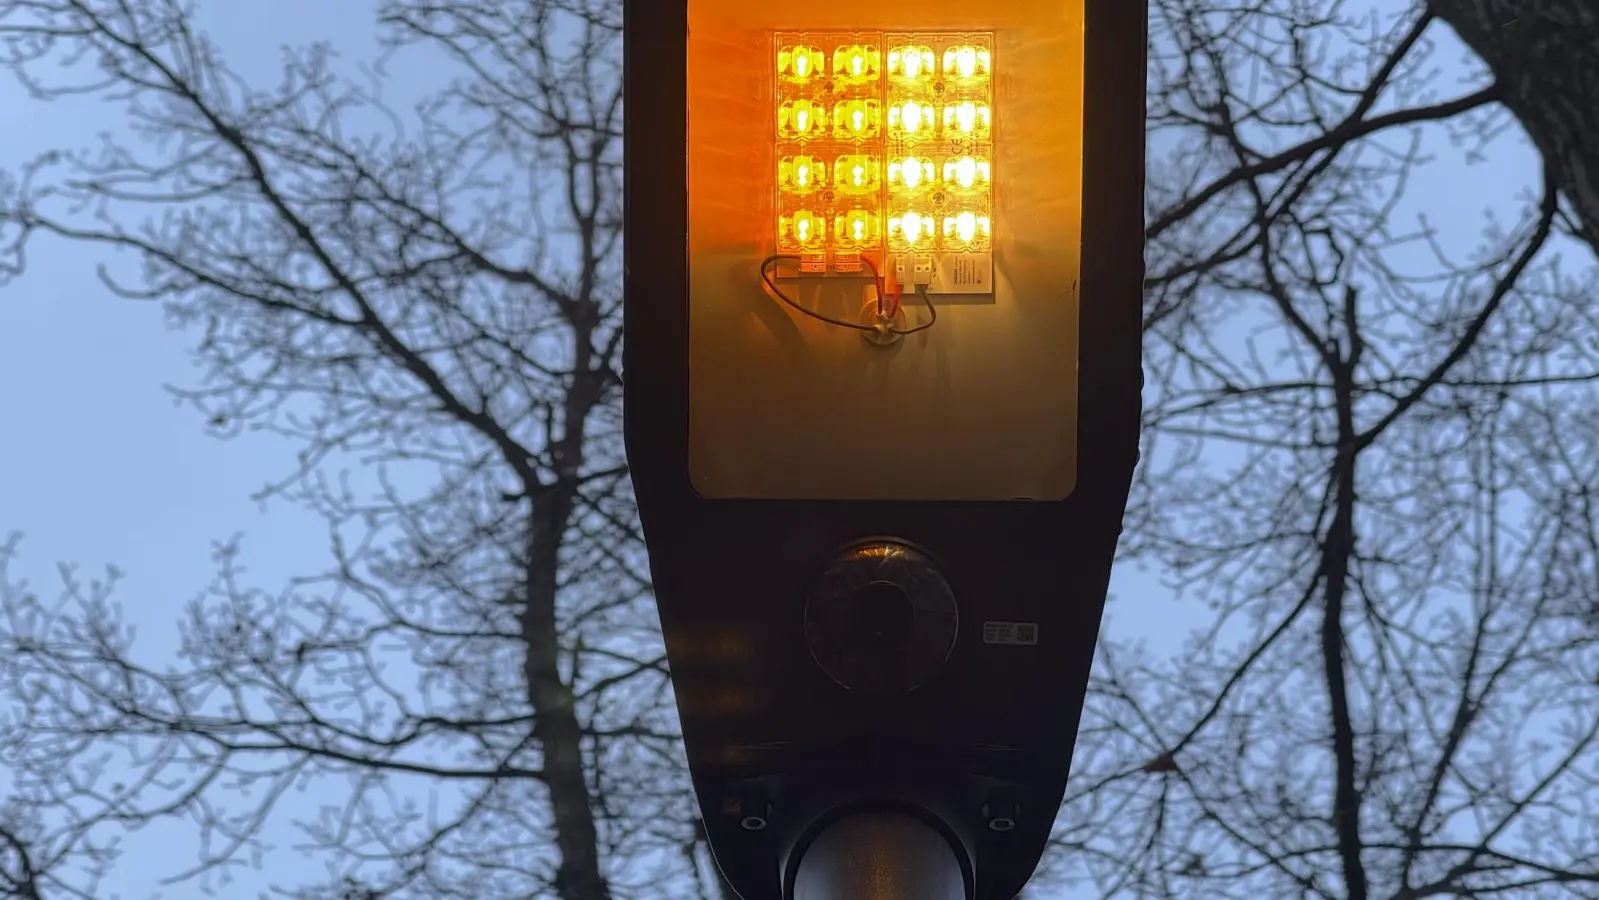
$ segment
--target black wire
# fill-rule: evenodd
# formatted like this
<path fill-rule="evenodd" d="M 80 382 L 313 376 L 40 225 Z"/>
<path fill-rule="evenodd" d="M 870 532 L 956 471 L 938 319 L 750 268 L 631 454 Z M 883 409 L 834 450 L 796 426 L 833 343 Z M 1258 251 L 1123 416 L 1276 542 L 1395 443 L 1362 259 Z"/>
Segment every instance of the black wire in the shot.
<path fill-rule="evenodd" d="M 933 326 L 938 318 L 937 310 L 932 301 L 926 285 L 916 285 L 917 292 L 930 314 L 930 318 L 927 322 L 908 329 L 891 329 L 892 332 L 903 336 L 917 333 Z"/>
<path fill-rule="evenodd" d="M 770 274 L 776 263 L 783 260 L 800 260 L 799 256 L 779 254 L 767 257 L 761 264 L 761 277 L 768 289 L 780 300 L 795 310 L 829 324 L 873 333 L 876 329 L 870 326 L 834 318 L 804 307 L 784 293 L 773 280 Z M 877 284 L 876 278 L 873 284 Z"/>
<path fill-rule="evenodd" d="M 876 332 L 875 327 L 834 318 L 804 307 L 784 293 L 770 276 L 777 263 L 784 260 L 800 260 L 800 256 L 777 254 L 763 260 L 760 267 L 761 277 L 766 286 L 778 299 L 799 312 L 829 324 L 869 332 Z M 930 314 L 929 321 L 908 329 L 890 328 L 890 332 L 903 336 L 917 333 L 932 327 L 938 319 L 938 312 L 931 299 L 926 285 L 917 285 L 916 290 Z M 881 315 L 882 309 L 882 281 L 880 275 L 872 278 Z M 895 315 L 900 308 L 896 306 Z M 873 267 L 874 277 L 877 270 Z"/>

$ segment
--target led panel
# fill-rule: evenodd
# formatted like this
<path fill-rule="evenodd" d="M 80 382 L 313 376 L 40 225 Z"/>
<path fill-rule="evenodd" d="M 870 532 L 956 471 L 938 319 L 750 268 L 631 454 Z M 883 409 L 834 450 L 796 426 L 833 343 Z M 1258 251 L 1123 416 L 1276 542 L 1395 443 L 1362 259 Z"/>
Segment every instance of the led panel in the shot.
<path fill-rule="evenodd" d="M 995 128 L 993 117 L 994 39 L 990 32 L 778 32 L 774 39 L 775 244 L 777 254 L 798 256 L 804 273 L 857 269 L 862 253 L 886 262 L 894 253 L 937 255 L 937 270 L 945 270 L 950 254 L 973 256 L 959 265 L 989 267 L 995 218 L 992 200 Z"/>

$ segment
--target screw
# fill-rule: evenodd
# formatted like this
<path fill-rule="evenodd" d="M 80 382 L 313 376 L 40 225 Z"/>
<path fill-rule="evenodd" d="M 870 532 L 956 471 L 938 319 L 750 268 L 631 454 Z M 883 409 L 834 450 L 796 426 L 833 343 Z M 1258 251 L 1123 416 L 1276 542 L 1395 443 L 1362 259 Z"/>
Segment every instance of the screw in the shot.
<path fill-rule="evenodd" d="M 1014 830 L 1021 813 L 1019 804 L 1013 801 L 1005 800 L 993 800 L 983 805 L 981 813 L 991 831 L 998 833 L 1005 833 Z"/>
<path fill-rule="evenodd" d="M 772 813 L 772 806 L 766 798 L 753 794 L 731 796 L 724 801 L 723 810 L 737 816 L 741 828 L 750 832 L 763 831 L 768 827 Z"/>

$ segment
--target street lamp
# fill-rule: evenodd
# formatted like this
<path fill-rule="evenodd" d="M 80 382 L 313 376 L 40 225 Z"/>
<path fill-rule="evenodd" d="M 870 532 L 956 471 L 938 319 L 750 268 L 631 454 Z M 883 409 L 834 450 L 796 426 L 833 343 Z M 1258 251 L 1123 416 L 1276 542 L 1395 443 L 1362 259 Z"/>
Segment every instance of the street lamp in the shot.
<path fill-rule="evenodd" d="M 1061 799 L 1137 447 L 1140 384 L 1145 5 L 1128 0 L 625 0 L 626 425 L 628 450 L 695 788 L 718 865 L 745 900 L 839 896 L 1013 897 L 1036 867 Z"/>

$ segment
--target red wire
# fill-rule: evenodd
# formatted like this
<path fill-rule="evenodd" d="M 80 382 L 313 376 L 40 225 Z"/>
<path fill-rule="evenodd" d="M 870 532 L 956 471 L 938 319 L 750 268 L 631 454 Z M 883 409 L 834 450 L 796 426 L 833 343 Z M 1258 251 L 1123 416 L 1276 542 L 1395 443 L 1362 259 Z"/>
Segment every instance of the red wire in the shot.
<path fill-rule="evenodd" d="M 871 270 L 877 295 L 880 300 L 887 292 L 885 288 L 885 280 L 877 266 L 870 257 L 863 254 L 860 259 Z M 890 318 L 897 314 L 900 304 L 900 287 L 897 280 L 890 295 L 893 301 L 892 308 L 888 310 L 886 314 Z"/>
<path fill-rule="evenodd" d="M 878 311 L 881 315 L 884 311 L 882 301 L 885 293 L 883 279 L 877 267 L 870 257 L 863 254 L 859 257 L 872 273 L 874 286 L 878 302 Z"/>

